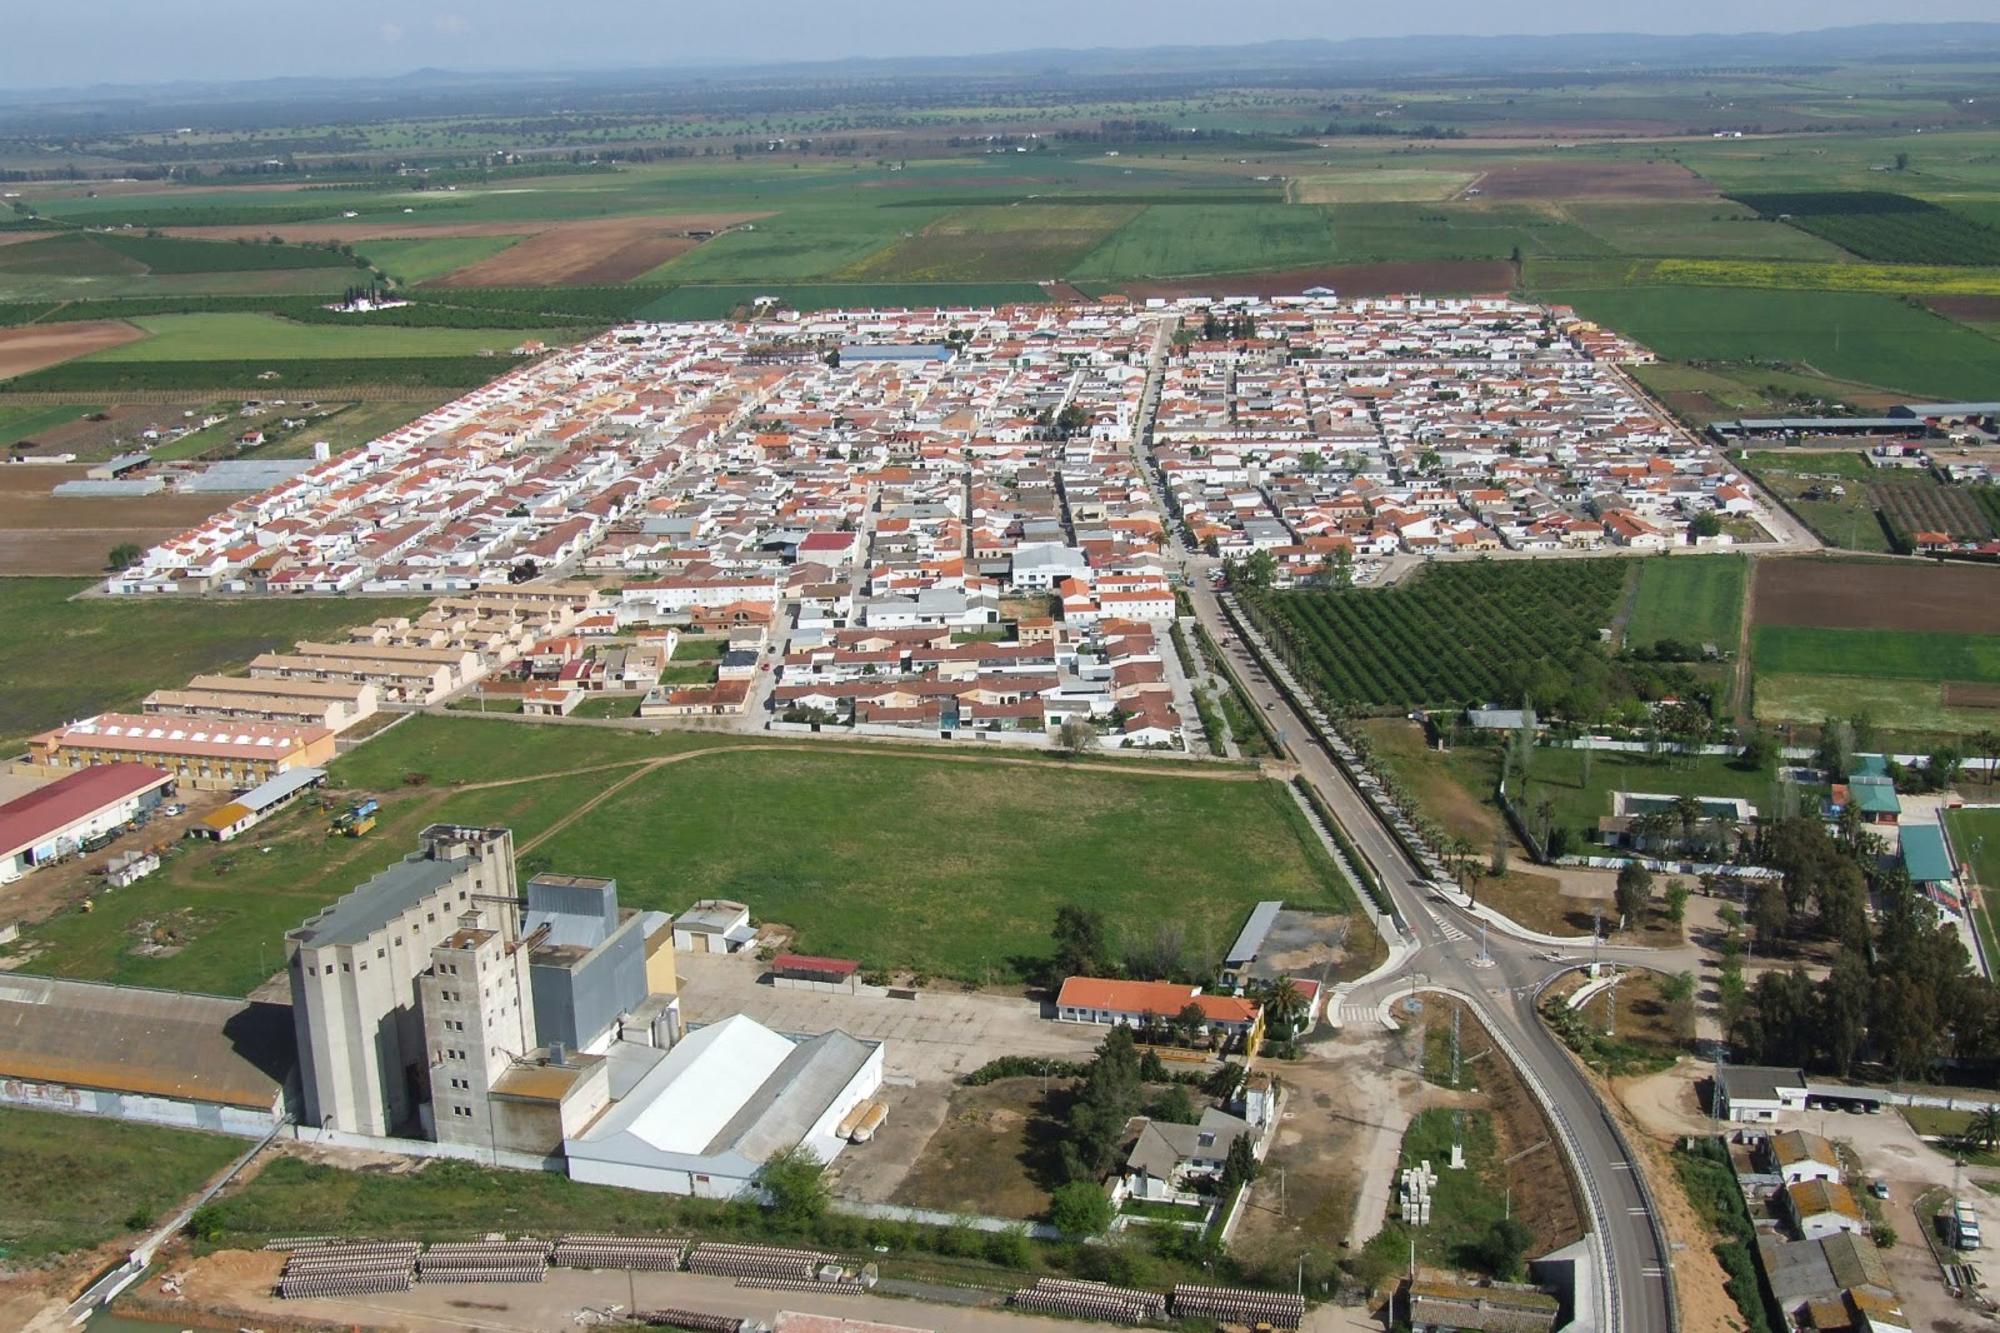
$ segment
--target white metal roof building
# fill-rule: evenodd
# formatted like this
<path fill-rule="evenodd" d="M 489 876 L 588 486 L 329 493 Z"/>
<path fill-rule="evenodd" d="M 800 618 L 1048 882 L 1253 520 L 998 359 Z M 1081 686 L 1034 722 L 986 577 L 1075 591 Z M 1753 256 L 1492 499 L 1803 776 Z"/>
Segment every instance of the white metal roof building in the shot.
<path fill-rule="evenodd" d="M 837 1030 L 804 1039 L 777 1033 L 740 1014 L 691 1033 L 582 1134 L 564 1141 L 569 1174 L 580 1181 L 701 1197 L 732 1198 L 752 1190 L 757 1169 L 775 1154 L 802 1145 L 830 1162 L 844 1144 L 834 1131 L 843 1117 L 881 1085 L 884 1047 Z"/>

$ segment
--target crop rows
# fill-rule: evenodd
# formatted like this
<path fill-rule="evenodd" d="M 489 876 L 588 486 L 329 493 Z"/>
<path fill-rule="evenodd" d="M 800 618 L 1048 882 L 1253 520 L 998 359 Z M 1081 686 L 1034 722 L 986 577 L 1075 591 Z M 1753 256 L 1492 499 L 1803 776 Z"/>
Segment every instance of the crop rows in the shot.
<path fill-rule="evenodd" d="M 1965 215 L 1926 201 L 1887 192 L 1855 192 L 1744 193 L 1735 197 L 1767 218 L 1780 218 L 1865 259 L 1887 262 L 1947 265 L 2000 265 L 2000 230 L 1982 224 Z"/>
<path fill-rule="evenodd" d="M 1285 634 L 1324 692 L 1335 701 L 1365 707 L 1449 705 L 1505 699 L 1518 690 L 1521 676 L 1543 662 L 1569 663 L 1593 649 L 1600 629 L 1610 623 L 1630 565 L 1620 559 L 1553 562 L 1497 562 L 1433 567 L 1406 586 L 1377 591 L 1303 592 L 1276 595 L 1270 601 Z"/>
<path fill-rule="evenodd" d="M 1913 535 L 1919 532 L 1942 532 L 1957 540 L 1993 537 L 1994 529 L 1969 491 L 1925 481 L 1879 481 L 1870 483 L 1869 496 L 1881 511 L 1889 529 L 1905 550 L 1913 549 Z"/>

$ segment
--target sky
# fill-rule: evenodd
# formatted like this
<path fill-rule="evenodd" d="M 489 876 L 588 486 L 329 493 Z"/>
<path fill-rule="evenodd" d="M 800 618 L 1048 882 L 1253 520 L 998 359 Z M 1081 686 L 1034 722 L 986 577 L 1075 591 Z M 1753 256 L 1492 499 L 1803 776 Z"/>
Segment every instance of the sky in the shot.
<path fill-rule="evenodd" d="M 450 0 L 91 0 L 86 23 L 68 5 L 19 3 L 0 22 L 0 82 L 20 87 L 395 73 L 426 67 L 466 70 L 620 68 L 1014 51 L 1028 48 L 1252 43 L 1269 39 L 1506 33 L 1786 31 L 1866 23 L 1995 20 L 1994 0 L 1905 0 L 1887 11 L 1877 0 L 1545 0 L 1527 6 L 1483 0 L 1427 0 L 1422 6 L 1369 4 L 1361 0 L 1013 0 L 974 4 L 956 0 Z"/>

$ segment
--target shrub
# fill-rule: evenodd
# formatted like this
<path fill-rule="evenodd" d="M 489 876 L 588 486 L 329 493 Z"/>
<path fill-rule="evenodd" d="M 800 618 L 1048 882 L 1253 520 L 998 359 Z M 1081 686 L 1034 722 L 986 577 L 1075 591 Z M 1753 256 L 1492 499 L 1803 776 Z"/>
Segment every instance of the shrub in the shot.
<path fill-rule="evenodd" d="M 1049 1213 L 1050 1222 L 1069 1239 L 1079 1240 L 1103 1234 L 1110 1227 L 1114 1214 L 1112 1204 L 1102 1187 L 1090 1180 L 1077 1180 L 1061 1186 L 1053 1195 Z"/>

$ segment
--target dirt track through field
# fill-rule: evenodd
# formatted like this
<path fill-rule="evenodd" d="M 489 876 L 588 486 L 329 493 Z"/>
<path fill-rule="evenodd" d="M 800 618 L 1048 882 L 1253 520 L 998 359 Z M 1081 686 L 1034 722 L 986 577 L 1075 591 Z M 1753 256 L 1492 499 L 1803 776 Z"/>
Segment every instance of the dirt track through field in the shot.
<path fill-rule="evenodd" d="M 710 232 L 766 214 L 732 214 L 692 219 L 671 217 L 629 217 L 562 223 L 539 232 L 493 256 L 424 284 L 433 287 L 597 285 L 625 282 L 638 277 L 702 243 L 692 232 Z"/>

